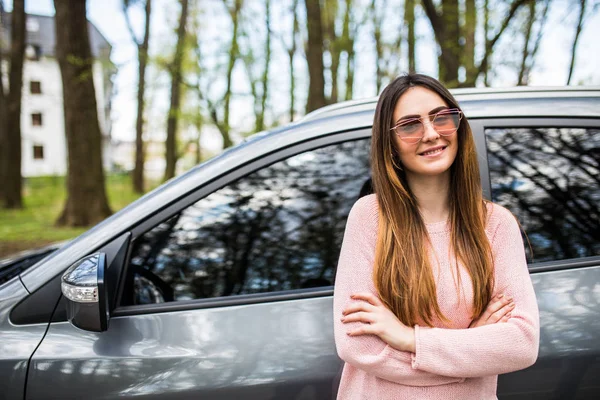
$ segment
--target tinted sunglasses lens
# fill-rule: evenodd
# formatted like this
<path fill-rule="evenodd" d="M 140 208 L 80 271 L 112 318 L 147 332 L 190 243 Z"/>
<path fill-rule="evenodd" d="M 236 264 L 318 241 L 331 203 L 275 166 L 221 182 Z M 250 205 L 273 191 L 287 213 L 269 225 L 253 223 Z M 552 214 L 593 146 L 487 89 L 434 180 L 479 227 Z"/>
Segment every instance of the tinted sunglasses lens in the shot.
<path fill-rule="evenodd" d="M 460 111 L 442 111 L 435 116 L 432 123 L 437 132 L 441 134 L 451 134 L 455 132 L 458 128 L 460 121 Z"/>
<path fill-rule="evenodd" d="M 424 131 L 423 123 L 419 120 L 411 120 L 399 125 L 394 129 L 397 136 L 402 140 L 408 143 L 416 143 L 422 138 Z"/>
<path fill-rule="evenodd" d="M 422 136 L 414 137 L 416 136 L 413 136 L 409 137 L 400 137 L 401 140 L 407 143 L 412 144 L 419 142 L 422 138 Z"/>

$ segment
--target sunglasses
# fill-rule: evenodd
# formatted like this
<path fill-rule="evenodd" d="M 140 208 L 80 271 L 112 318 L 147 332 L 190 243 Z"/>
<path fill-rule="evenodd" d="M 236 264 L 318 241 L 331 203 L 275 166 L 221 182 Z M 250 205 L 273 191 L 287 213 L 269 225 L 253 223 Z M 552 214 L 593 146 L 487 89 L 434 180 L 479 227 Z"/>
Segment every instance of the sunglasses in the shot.
<path fill-rule="evenodd" d="M 453 134 L 457 131 L 463 116 L 462 110 L 457 109 L 444 109 L 435 114 L 420 118 L 414 118 L 403 120 L 391 129 L 402 141 L 413 144 L 418 142 L 424 137 L 425 131 L 425 121 L 430 124 L 437 133 L 443 136 L 449 136 Z"/>

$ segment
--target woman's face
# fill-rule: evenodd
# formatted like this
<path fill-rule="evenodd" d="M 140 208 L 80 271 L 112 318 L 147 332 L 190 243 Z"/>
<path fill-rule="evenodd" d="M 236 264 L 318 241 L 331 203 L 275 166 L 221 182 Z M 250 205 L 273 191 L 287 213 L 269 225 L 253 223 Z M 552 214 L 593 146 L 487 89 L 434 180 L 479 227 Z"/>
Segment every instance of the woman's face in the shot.
<path fill-rule="evenodd" d="M 404 131 L 418 131 L 423 128 L 413 119 L 422 118 L 424 130 L 422 139 L 415 143 L 401 139 L 397 133 L 398 129 L 392 130 L 389 134 L 393 134 L 402 166 L 408 177 L 414 178 L 421 176 L 435 176 L 449 172 L 449 169 L 456 157 L 458 149 L 458 136 L 456 132 L 445 136 L 440 135 L 434 128 L 431 120 L 437 112 L 447 110 L 448 106 L 440 96 L 431 90 L 419 86 L 415 86 L 407 90 L 400 98 L 395 106 L 393 118 L 393 126 L 413 120 L 411 128 L 404 128 Z"/>

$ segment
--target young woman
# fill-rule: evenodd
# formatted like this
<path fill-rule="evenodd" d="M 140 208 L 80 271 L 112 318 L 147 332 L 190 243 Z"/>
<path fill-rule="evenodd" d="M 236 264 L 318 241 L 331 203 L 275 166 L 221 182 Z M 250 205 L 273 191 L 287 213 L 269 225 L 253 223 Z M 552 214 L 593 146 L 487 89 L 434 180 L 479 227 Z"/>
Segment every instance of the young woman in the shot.
<path fill-rule="evenodd" d="M 509 211 L 482 198 L 477 157 L 471 129 L 456 100 L 438 81 L 428 76 L 413 74 L 395 79 L 381 94 L 374 117 L 371 160 L 374 194 L 360 198 L 350 210 L 337 270 L 334 298 L 334 326 L 337 351 L 344 363 L 337 399 L 496 399 L 497 375 L 525 368 L 533 364 L 537 358 L 539 339 L 539 317 L 535 295 L 527 268 L 523 243 L 517 221 Z"/>

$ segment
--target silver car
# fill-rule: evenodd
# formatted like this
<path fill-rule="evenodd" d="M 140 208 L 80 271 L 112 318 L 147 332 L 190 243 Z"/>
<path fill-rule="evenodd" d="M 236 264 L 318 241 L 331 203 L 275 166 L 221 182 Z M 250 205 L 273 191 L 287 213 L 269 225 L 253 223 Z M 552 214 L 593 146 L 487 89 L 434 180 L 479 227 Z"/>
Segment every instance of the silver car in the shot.
<path fill-rule="evenodd" d="M 33 399 L 192 398 L 201 399 L 334 399 L 342 367 L 333 342 L 332 299 L 334 276 L 347 215 L 354 201 L 371 191 L 369 165 L 370 134 L 376 99 L 340 103 L 311 113 L 297 123 L 253 136 L 240 145 L 170 181 L 32 265 L 8 263 L 0 267 L 4 279 L 0 280 L 0 399 Z M 510 90 L 457 90 L 453 92 L 469 119 L 476 139 L 485 196 L 511 210 L 519 219 L 528 238 L 530 269 L 540 308 L 541 340 L 538 363 L 525 370 L 500 376 L 497 396 L 502 399 L 600 399 L 600 98 L 600 88 L 550 89 L 519 88 Z"/>

